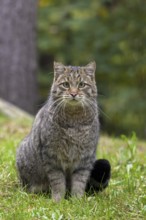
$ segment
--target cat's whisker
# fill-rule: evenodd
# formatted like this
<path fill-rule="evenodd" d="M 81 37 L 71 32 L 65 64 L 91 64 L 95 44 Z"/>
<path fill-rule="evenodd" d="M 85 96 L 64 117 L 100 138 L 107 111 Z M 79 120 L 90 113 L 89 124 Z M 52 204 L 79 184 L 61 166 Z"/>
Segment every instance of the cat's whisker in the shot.
<path fill-rule="evenodd" d="M 54 118 L 59 111 L 60 111 L 60 109 L 62 106 L 64 102 L 64 100 L 61 100 L 57 105 L 54 110 Z"/>
<path fill-rule="evenodd" d="M 62 100 L 59 104 L 55 114 L 55 117 L 57 113 L 58 115 L 59 111 L 61 115 L 65 114 L 63 113 L 64 103 L 64 99 L 62 99 Z"/>
<path fill-rule="evenodd" d="M 65 109 L 67 102 L 65 99 L 63 103 L 63 108 L 62 108 L 64 119 L 65 117 Z"/>
<path fill-rule="evenodd" d="M 56 112 L 62 101 L 62 99 L 58 100 L 54 103 L 56 104 L 52 104 L 49 109 L 50 112 L 53 111 L 53 115 L 55 115 Z"/>
<path fill-rule="evenodd" d="M 111 118 L 98 106 L 99 111 L 105 116 L 109 119 Z M 90 102 L 92 101 L 88 99 L 89 103 Z M 93 105 L 95 104 L 93 103 L 92 103 Z"/>
<path fill-rule="evenodd" d="M 82 101 L 81 99 L 81 103 L 84 113 L 85 118 L 86 116 L 86 109 L 84 103 L 83 99 Z"/>
<path fill-rule="evenodd" d="M 54 107 L 58 101 L 59 102 L 59 104 L 62 99 L 62 97 L 58 98 L 57 100 L 53 101 L 54 102 L 50 105 L 48 110 L 51 110 L 53 108 L 55 108 Z M 54 110 L 55 109 L 53 109 L 53 110 Z"/>
<path fill-rule="evenodd" d="M 106 117 L 109 119 L 111 119 L 110 116 L 109 116 L 98 106 L 99 111 Z M 93 104 L 94 106 L 93 108 L 95 108 L 95 104 L 96 103 L 92 102 L 89 98 L 86 98 L 88 101 L 89 102 Z"/>
<path fill-rule="evenodd" d="M 111 120 L 110 116 L 109 116 L 98 106 L 99 111 L 107 118 Z"/>
<path fill-rule="evenodd" d="M 90 127 L 91 128 L 97 115 L 95 112 L 95 109 L 92 105 L 94 103 L 90 103 L 92 104 L 90 105 L 88 105 L 91 110 L 93 114 L 92 124 L 91 122 Z M 90 102 L 90 100 L 87 101 Z M 87 102 L 84 103 L 87 104 Z M 91 106 L 92 106 L 92 107 L 91 108 Z"/>
<path fill-rule="evenodd" d="M 51 104 L 49 109 L 53 108 L 54 111 L 55 104 L 56 106 L 64 99 L 61 97 L 55 100 L 54 99 L 52 105 Z M 57 104 L 57 105 L 56 105 Z"/>
<path fill-rule="evenodd" d="M 95 117 L 96 114 L 95 109 L 95 103 L 93 103 L 90 99 L 86 98 L 84 100 L 85 105 L 89 107 Z"/>

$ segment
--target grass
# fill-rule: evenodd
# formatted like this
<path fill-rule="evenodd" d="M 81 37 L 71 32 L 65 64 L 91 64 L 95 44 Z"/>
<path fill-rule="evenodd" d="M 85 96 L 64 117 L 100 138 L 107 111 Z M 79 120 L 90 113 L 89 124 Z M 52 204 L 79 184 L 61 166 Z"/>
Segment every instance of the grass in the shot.
<path fill-rule="evenodd" d="M 17 146 L 21 140 L 29 131 L 31 126 L 31 122 L 26 120 L 12 121 L 0 115 L 0 220 L 32 220 L 30 219 L 36 220 L 40 219 L 43 220 L 47 219 L 52 220 L 115 220 L 119 219 L 122 220 L 131 220 L 146 219 L 146 143 L 136 140 L 135 134 L 133 134 L 128 138 L 123 135 L 120 139 L 103 135 L 101 137 L 98 150 L 98 158 L 105 158 L 110 160 L 112 167 L 112 178 L 109 186 L 105 191 L 94 196 L 84 196 L 82 199 L 72 198 L 68 200 L 63 200 L 57 204 L 50 199 L 48 195 L 41 195 L 29 194 L 19 187 L 15 166 L 15 154 Z"/>

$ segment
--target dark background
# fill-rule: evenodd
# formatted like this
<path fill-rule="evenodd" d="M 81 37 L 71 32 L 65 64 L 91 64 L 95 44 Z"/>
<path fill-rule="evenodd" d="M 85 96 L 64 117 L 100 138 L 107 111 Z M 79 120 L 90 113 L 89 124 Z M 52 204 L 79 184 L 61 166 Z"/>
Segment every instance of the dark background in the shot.
<path fill-rule="evenodd" d="M 146 137 L 146 2 L 137 0 L 111 0 L 73 1 L 69 0 L 65 1 L 42 1 L 40 3 L 38 25 L 38 39 L 39 61 L 40 66 L 39 77 L 41 97 L 46 97 L 47 91 L 51 81 L 52 64 L 54 59 L 58 61 L 62 61 L 66 64 L 79 65 L 84 65 L 90 61 L 95 60 L 97 64 L 97 71 L 96 75 L 99 97 L 100 112 L 102 124 L 102 130 L 114 134 L 119 134 L 124 133 L 128 134 L 135 130 L 139 137 Z"/>

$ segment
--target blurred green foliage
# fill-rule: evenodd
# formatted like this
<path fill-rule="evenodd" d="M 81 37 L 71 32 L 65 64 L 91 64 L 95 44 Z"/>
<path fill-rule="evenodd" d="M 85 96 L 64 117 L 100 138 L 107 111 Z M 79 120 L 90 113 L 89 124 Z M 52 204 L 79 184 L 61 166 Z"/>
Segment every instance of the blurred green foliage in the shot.
<path fill-rule="evenodd" d="M 40 71 L 39 77 L 41 86 L 41 96 L 46 96 L 46 87 L 47 91 L 52 81 L 53 74 L 51 74 L 53 70 L 52 64 L 54 60 L 64 62 L 64 64 L 81 65 L 85 65 L 92 60 L 95 60 L 97 64 L 97 72 L 96 76 L 99 95 L 99 101 L 101 112 L 102 129 L 113 134 L 130 133 L 135 130 L 139 137 L 146 138 L 146 1 L 140 0 L 90 0 L 92 1 L 82 0 L 78 1 L 64 0 L 39 0 L 38 25 L 38 44 Z"/>

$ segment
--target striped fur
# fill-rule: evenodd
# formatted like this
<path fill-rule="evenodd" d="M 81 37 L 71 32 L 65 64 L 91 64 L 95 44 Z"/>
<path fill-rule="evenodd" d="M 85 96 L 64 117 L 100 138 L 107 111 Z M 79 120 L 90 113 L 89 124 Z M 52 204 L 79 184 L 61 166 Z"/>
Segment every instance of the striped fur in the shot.
<path fill-rule="evenodd" d="M 33 124 L 32 129 L 26 138 L 21 142 L 17 152 L 17 157 L 16 161 L 19 177 L 22 184 L 24 186 L 31 192 L 49 191 L 51 189 L 52 198 L 56 201 L 60 201 L 60 199 L 64 197 L 67 191 L 74 195 L 79 197 L 83 195 L 94 163 L 96 158 L 96 149 L 98 140 L 99 128 L 97 101 L 97 90 L 94 76 L 96 67 L 95 62 L 92 62 L 87 65 L 82 67 L 70 66 L 65 66 L 61 63 L 54 62 L 54 79 L 48 101 L 37 114 Z"/>

